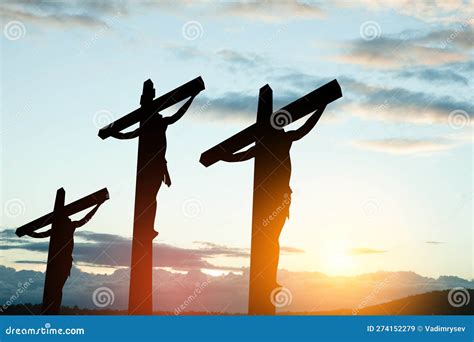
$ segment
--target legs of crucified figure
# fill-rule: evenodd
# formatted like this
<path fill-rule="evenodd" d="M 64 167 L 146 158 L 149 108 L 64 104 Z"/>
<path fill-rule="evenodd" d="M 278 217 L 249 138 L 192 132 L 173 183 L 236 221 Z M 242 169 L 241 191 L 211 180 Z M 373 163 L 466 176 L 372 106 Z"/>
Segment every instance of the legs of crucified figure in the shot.
<path fill-rule="evenodd" d="M 268 270 L 269 274 L 269 278 L 273 279 L 273 287 L 272 292 L 276 288 L 282 287 L 277 283 L 278 266 L 279 262 L 280 248 L 279 239 L 281 232 L 286 220 L 286 216 L 280 215 L 281 216 L 276 218 L 274 226 L 272 227 L 272 231 L 269 233 L 271 237 L 271 244 L 270 248 L 272 249 L 272 255 L 271 264 Z"/>
<path fill-rule="evenodd" d="M 152 189 L 150 192 L 150 205 L 149 209 L 150 211 L 150 215 L 151 227 L 153 227 L 150 233 L 153 239 L 159 234 L 155 226 L 155 222 L 157 207 L 157 195 L 162 183 L 163 177 L 154 177 L 153 180 L 152 185 Z"/>

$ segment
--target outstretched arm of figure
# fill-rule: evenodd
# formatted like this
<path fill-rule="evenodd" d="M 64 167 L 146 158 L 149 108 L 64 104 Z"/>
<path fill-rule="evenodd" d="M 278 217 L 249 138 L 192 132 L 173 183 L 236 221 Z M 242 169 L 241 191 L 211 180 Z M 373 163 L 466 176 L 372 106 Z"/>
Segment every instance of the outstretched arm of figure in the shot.
<path fill-rule="evenodd" d="M 53 229 L 49 229 L 49 230 L 42 232 L 38 233 L 36 232 L 32 232 L 29 234 L 27 234 L 31 237 L 36 238 L 41 238 L 50 237 L 52 230 Z"/>
<path fill-rule="evenodd" d="M 73 224 L 75 228 L 77 228 L 81 227 L 87 223 L 94 215 L 97 211 L 100 206 L 103 202 L 98 204 L 93 208 L 93 209 L 80 220 L 76 221 L 73 221 Z"/>
<path fill-rule="evenodd" d="M 323 107 L 319 109 L 314 113 L 311 116 L 301 127 L 296 130 L 290 131 L 286 133 L 289 138 L 291 141 L 295 141 L 300 139 L 309 133 L 315 126 L 321 116 L 323 111 L 325 110 L 326 106 L 323 106 Z"/>
<path fill-rule="evenodd" d="M 164 119 L 168 125 L 174 124 L 177 121 L 184 115 L 189 108 L 191 104 L 196 96 L 195 94 L 194 96 L 190 97 L 180 109 L 174 114 L 172 116 L 166 117 Z"/>
<path fill-rule="evenodd" d="M 123 132 L 115 132 L 111 133 L 111 136 L 117 139 L 125 140 L 126 139 L 132 139 L 138 136 L 140 131 L 140 128 L 138 128 L 134 130 L 134 131 L 122 133 Z"/>
<path fill-rule="evenodd" d="M 239 162 L 248 160 L 254 157 L 255 155 L 255 146 L 251 147 L 245 151 L 232 154 L 230 153 L 225 153 L 221 160 L 228 162 Z"/>

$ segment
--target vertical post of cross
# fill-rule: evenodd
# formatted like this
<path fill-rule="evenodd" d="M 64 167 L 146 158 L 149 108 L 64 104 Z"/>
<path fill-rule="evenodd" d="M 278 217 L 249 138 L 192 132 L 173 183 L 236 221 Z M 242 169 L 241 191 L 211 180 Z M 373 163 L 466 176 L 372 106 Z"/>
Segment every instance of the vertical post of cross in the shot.
<path fill-rule="evenodd" d="M 47 315 L 57 315 L 59 312 L 62 298 L 57 298 L 58 292 L 58 275 L 51 272 L 54 267 L 52 267 L 53 263 L 57 264 L 63 262 L 63 260 L 54 260 L 60 256 L 56 255 L 63 247 L 57 240 L 58 235 L 57 230 L 65 227 L 58 226 L 58 218 L 64 215 L 65 193 L 64 187 L 57 190 L 54 207 L 51 229 L 52 229 L 48 251 L 47 267 L 45 274 L 45 280 L 43 292 L 42 310 L 41 313 Z"/>
<path fill-rule="evenodd" d="M 150 157 L 145 153 L 144 142 L 140 134 L 138 137 L 138 149 L 134 217 L 132 245 L 129 298 L 129 314 L 140 315 L 151 315 L 153 310 L 153 298 L 152 294 L 153 240 L 156 235 L 154 227 L 155 208 L 151 208 L 150 205 L 154 200 L 154 198 L 145 198 L 147 183 L 149 180 L 141 176 L 150 161 Z M 140 101 L 141 108 L 145 110 L 151 105 L 155 96 L 155 90 L 152 81 L 149 79 L 143 83 L 143 89 Z M 143 126 L 150 117 L 144 116 L 140 121 L 139 125 Z"/>
<path fill-rule="evenodd" d="M 261 216 L 267 212 L 264 207 L 267 199 L 268 194 L 265 189 L 265 180 L 268 176 L 264 155 L 269 153 L 271 146 L 265 146 L 271 142 L 265 140 L 265 133 L 270 127 L 270 120 L 273 110 L 273 91 L 268 84 L 260 88 L 259 95 L 255 135 L 254 181 L 253 190 L 252 230 L 251 245 L 250 275 L 249 286 L 249 306 L 248 311 L 250 315 L 275 315 L 275 308 L 270 300 L 271 295 L 274 285 L 274 279 L 264 279 L 269 274 L 265 270 L 271 262 L 270 258 L 272 255 L 265 247 L 272 243 L 268 234 L 265 230 L 264 223 L 265 217 Z"/>

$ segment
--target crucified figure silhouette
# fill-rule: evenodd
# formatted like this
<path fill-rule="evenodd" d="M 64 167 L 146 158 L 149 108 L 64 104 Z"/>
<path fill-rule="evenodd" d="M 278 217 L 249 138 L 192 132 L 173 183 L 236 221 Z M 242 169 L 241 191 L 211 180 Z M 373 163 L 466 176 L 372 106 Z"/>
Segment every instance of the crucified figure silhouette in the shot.
<path fill-rule="evenodd" d="M 58 315 L 62 300 L 62 291 L 65 283 L 70 275 L 73 261 L 74 237 L 75 230 L 85 225 L 95 214 L 106 198 L 101 199 L 92 210 L 81 219 L 74 222 L 69 218 L 64 206 L 65 192 L 62 188 L 57 191 L 55 204 L 52 219 L 52 226 L 49 230 L 42 232 L 31 232 L 27 233 L 30 237 L 37 238 L 45 238 L 50 237 L 48 256 L 47 269 L 45 279 L 43 299 L 42 314 L 49 315 Z"/>
<path fill-rule="evenodd" d="M 167 147 L 166 131 L 169 126 L 177 122 L 186 112 L 192 103 L 196 95 L 192 95 L 176 113 L 168 117 L 163 117 L 159 112 L 153 113 L 141 121 L 139 127 L 133 131 L 124 133 L 120 132 L 112 132 L 111 136 L 118 139 L 126 140 L 140 137 L 139 143 L 138 168 L 139 178 L 137 175 L 137 194 L 139 193 L 146 207 L 141 211 L 141 215 L 148 212 L 147 219 L 148 223 L 145 227 L 153 227 L 155 220 L 157 203 L 156 198 L 162 183 L 165 183 L 169 188 L 171 185 L 171 177 L 170 177 L 165 156 Z M 153 91 L 149 98 L 154 99 L 154 93 L 153 84 L 149 85 L 145 81 L 144 90 L 144 94 L 147 94 L 147 90 L 151 85 Z M 154 238 L 158 235 L 158 232 L 152 228 L 148 233 Z"/>
<path fill-rule="evenodd" d="M 289 216 L 292 190 L 290 186 L 291 170 L 291 162 L 290 151 L 293 142 L 299 140 L 311 131 L 317 123 L 328 104 L 342 97 L 342 92 L 337 80 L 333 80 L 273 112 L 273 91 L 268 84 L 260 88 L 256 122 L 211 148 L 201 154 L 200 162 L 207 167 L 219 161 L 238 162 L 254 158 L 253 202 L 252 207 L 252 228 L 249 283 L 249 300 L 248 311 L 250 315 L 275 315 L 278 300 L 277 295 L 281 289 L 277 282 L 277 273 L 279 258 L 279 237 L 284 224 Z M 297 130 L 285 131 L 284 127 L 312 113 L 311 117 Z M 253 146 L 242 152 L 238 152 L 252 145 Z"/>
<path fill-rule="evenodd" d="M 157 195 L 162 183 L 171 186 L 171 179 L 168 169 L 166 157 L 167 142 L 166 135 L 167 128 L 182 118 L 189 108 L 195 98 L 204 88 L 204 81 L 199 77 L 155 99 L 155 91 L 153 83 L 150 79 L 144 82 L 139 108 L 117 120 L 99 131 L 99 136 L 104 139 L 110 136 L 119 139 L 129 139 L 138 138 L 138 150 L 133 233 L 129 303 L 129 314 L 142 315 L 152 315 L 153 291 L 152 283 L 153 253 L 153 239 L 159 234 L 155 228 L 155 221 L 157 205 Z M 175 114 L 164 118 L 159 112 L 165 109 L 186 99 L 188 99 Z M 140 127 L 130 132 L 121 132 L 138 123 Z"/>
<path fill-rule="evenodd" d="M 290 214 L 291 197 L 292 191 L 290 184 L 292 166 L 290 152 L 292 144 L 306 135 L 313 129 L 324 111 L 325 105 L 316 111 L 301 127 L 295 130 L 287 131 L 282 127 L 276 126 L 270 119 L 257 121 L 257 134 L 260 138 L 253 146 L 244 151 L 235 153 L 222 153 L 221 160 L 228 162 L 240 162 L 255 158 L 254 201 L 254 212 L 258 212 L 262 219 L 261 226 L 261 234 L 255 234 L 254 238 L 261 236 L 257 241 L 258 248 L 254 251 L 262 257 L 257 259 L 260 280 L 265 288 L 265 292 L 269 294 L 280 286 L 277 282 L 277 274 L 280 249 L 279 238 L 283 227 Z M 265 301 L 272 306 L 267 296 Z"/>

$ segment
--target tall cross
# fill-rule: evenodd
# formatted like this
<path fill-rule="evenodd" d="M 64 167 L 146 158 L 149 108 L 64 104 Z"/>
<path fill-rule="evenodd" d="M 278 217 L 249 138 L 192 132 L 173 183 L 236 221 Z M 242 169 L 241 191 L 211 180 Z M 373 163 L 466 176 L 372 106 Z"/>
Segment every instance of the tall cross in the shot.
<path fill-rule="evenodd" d="M 205 88 L 203 78 L 199 77 L 155 99 L 155 91 L 152 80 L 148 80 L 144 82 L 139 108 L 99 130 L 98 136 L 104 139 L 111 136 L 120 139 L 129 139 L 139 137 L 136 179 L 134 218 L 128 313 L 138 315 L 151 315 L 153 307 L 152 294 L 152 252 L 153 240 L 158 234 L 154 228 L 156 209 L 156 197 L 162 182 L 170 187 L 171 181 L 165 157 L 166 149 L 166 130 L 168 126 L 174 123 L 184 115 L 196 95 Z M 168 117 L 162 117 L 159 112 L 189 97 L 191 98 L 173 115 Z M 139 122 L 139 128 L 131 132 L 122 133 L 121 131 Z"/>
<path fill-rule="evenodd" d="M 289 209 L 291 202 L 291 189 L 289 184 L 291 173 L 290 149 L 293 142 L 300 139 L 310 131 L 317 123 L 326 105 L 343 96 L 338 81 L 334 80 L 274 112 L 273 111 L 273 92 L 268 84 L 260 89 L 256 123 L 250 126 L 205 152 L 201 156 L 200 162 L 207 167 L 219 161 L 237 162 L 254 158 L 254 176 L 252 222 L 251 254 L 250 267 L 249 302 L 248 308 L 249 314 L 274 315 L 279 291 L 281 287 L 277 282 L 277 274 L 279 255 L 279 237 L 284 224 L 289 215 Z M 298 130 L 285 132 L 283 127 L 299 119 L 317 110 Z M 255 144 L 244 152 L 237 152 L 251 144 Z"/>
<path fill-rule="evenodd" d="M 70 270 L 72 266 L 72 256 L 74 241 L 74 231 L 89 221 L 96 212 L 100 205 L 110 197 L 106 188 L 105 188 L 67 205 L 64 205 L 65 197 L 65 192 L 63 188 L 57 190 L 53 212 L 47 214 L 31 222 L 20 227 L 16 231 L 16 235 L 20 237 L 27 235 L 36 238 L 43 238 L 50 237 L 48 252 L 48 257 L 43 294 L 42 314 L 51 315 L 55 315 L 59 314 L 62 298 L 62 290 L 65 283 L 70 274 Z M 96 206 L 87 215 L 80 220 L 76 221 L 71 221 L 68 217 L 93 206 Z M 51 224 L 51 229 L 43 232 L 35 232 L 38 230 Z"/>

